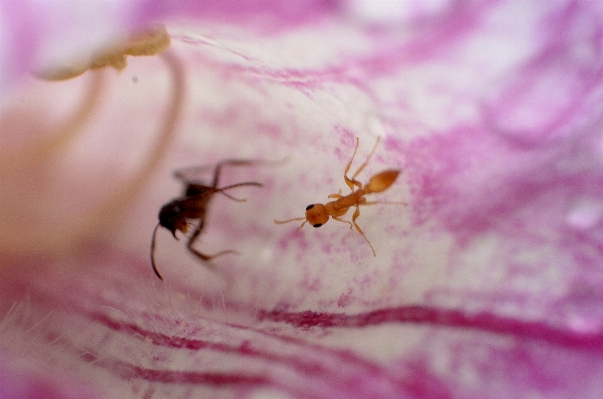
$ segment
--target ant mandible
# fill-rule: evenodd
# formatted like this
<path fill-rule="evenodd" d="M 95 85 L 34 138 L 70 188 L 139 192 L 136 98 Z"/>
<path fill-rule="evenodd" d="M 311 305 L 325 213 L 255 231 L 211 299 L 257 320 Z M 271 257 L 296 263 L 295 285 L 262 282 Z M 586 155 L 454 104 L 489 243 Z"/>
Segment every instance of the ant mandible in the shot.
<path fill-rule="evenodd" d="M 359 206 L 363 205 L 386 204 L 391 204 L 408 205 L 404 202 L 388 202 L 378 201 L 368 202 L 364 196 L 368 194 L 383 192 L 389 188 L 396 180 L 401 170 L 386 170 L 372 177 L 365 186 L 355 179 L 360 172 L 364 169 L 373 155 L 380 141 L 380 137 L 378 137 L 372 150 L 366 160 L 358 169 L 350 179 L 347 175 L 357 151 L 359 144 L 359 138 L 356 138 L 356 145 L 352 157 L 345 168 L 344 175 L 345 182 L 352 191 L 349 195 L 344 196 L 339 193 L 329 195 L 328 198 L 333 198 L 336 200 L 323 204 L 317 203 L 306 206 L 306 213 L 305 217 L 295 218 L 283 221 L 273 220 L 277 224 L 288 223 L 292 221 L 305 220 L 298 228 L 299 231 L 308 221 L 313 227 L 317 228 L 328 222 L 330 216 L 337 221 L 348 223 L 351 229 L 354 227 L 359 232 L 370 247 L 374 257 L 376 253 L 372 245 L 356 222 L 356 220 L 360 214 Z M 348 211 L 352 207 L 356 208 L 351 221 L 341 219 Z"/>
<path fill-rule="evenodd" d="M 151 247 L 151 260 L 153 271 L 159 279 L 163 280 L 156 266 L 154 258 L 157 229 L 161 226 L 172 232 L 174 238 L 178 239 L 175 232 L 179 231 L 186 235 L 190 220 L 198 220 L 196 227 L 188 239 L 187 246 L 188 250 L 203 261 L 207 261 L 224 254 L 237 252 L 230 250 L 223 251 L 212 255 L 206 255 L 192 247 L 203 229 L 209 203 L 215 193 L 220 193 L 237 202 L 244 202 L 246 199 L 237 199 L 224 191 L 237 187 L 246 186 L 262 187 L 262 183 L 252 182 L 243 182 L 219 188 L 217 187 L 222 166 L 231 165 L 237 166 L 248 165 L 258 162 L 250 160 L 223 160 L 216 165 L 211 186 L 188 180 L 184 175 L 186 171 L 203 169 L 205 167 L 195 167 L 176 171 L 174 175 L 183 182 L 186 186 L 183 196 L 175 199 L 162 207 L 158 215 L 159 221 L 153 231 Z"/>

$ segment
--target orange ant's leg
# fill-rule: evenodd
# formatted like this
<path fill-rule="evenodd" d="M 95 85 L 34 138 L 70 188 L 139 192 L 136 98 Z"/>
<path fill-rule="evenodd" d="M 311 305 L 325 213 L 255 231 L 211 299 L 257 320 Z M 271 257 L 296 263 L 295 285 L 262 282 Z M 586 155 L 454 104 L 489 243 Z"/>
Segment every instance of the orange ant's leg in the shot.
<path fill-rule="evenodd" d="M 239 253 L 235 251 L 231 250 L 222 251 L 218 253 L 211 255 L 206 255 L 195 249 L 193 245 L 199 236 L 203 228 L 203 220 L 201 220 L 199 224 L 195 230 L 190 237 L 187 243 L 187 247 L 189 251 L 204 261 L 208 261 L 222 255 L 229 253 L 238 255 Z"/>
<path fill-rule="evenodd" d="M 400 205 L 406 206 L 409 204 L 406 202 L 401 202 L 403 201 L 398 202 L 380 201 L 373 201 L 369 202 L 363 202 L 359 204 L 362 205 L 372 205 L 381 204 Z"/>
<path fill-rule="evenodd" d="M 373 256 L 376 257 L 376 253 L 372 245 L 361 229 L 356 222 L 356 220 L 360 214 L 359 206 L 357 204 L 352 220 L 352 222 L 357 231 L 361 234 L 370 247 L 373 253 Z"/>
<path fill-rule="evenodd" d="M 328 195 L 328 199 L 329 198 L 339 199 L 344 197 L 341 192 L 341 188 L 339 191 L 338 189 L 338 193 L 336 193 Z"/>
<path fill-rule="evenodd" d="M 396 202 L 384 201 L 366 201 L 366 199 L 364 196 L 359 199 L 358 204 L 362 206 L 367 205 L 386 204 L 407 206 L 409 204 L 406 202 L 400 201 Z"/>
<path fill-rule="evenodd" d="M 354 190 L 354 185 L 358 186 L 358 188 L 362 188 L 362 184 L 360 182 L 352 180 L 347 177 L 347 174 L 350 168 L 357 151 L 359 144 L 359 139 L 357 136 L 356 141 L 356 145 L 352 156 L 344 171 L 344 179 L 346 183 L 353 192 Z"/>
<path fill-rule="evenodd" d="M 364 169 L 374 154 L 378 145 L 380 141 L 380 136 L 378 136 L 375 144 L 371 152 L 365 161 L 358 169 L 353 175 L 351 180 L 355 183 L 355 179 L 360 172 Z M 346 169 L 346 173 L 347 175 L 347 171 Z"/>
<path fill-rule="evenodd" d="M 344 220 L 339 217 L 337 217 L 333 216 L 332 219 L 337 221 L 339 222 L 348 223 L 350 226 L 350 231 L 353 227 L 353 226 L 351 222 L 346 220 Z"/>

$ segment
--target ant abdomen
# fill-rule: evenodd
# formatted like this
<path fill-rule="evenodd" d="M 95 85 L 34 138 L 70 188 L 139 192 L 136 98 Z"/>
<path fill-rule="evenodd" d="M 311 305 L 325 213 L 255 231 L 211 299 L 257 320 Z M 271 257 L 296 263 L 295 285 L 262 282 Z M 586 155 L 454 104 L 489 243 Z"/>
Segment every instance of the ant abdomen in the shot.
<path fill-rule="evenodd" d="M 365 193 L 377 193 L 382 192 L 386 190 L 394 183 L 398 176 L 401 170 L 387 170 L 376 175 L 371 178 L 369 182 L 365 187 Z"/>

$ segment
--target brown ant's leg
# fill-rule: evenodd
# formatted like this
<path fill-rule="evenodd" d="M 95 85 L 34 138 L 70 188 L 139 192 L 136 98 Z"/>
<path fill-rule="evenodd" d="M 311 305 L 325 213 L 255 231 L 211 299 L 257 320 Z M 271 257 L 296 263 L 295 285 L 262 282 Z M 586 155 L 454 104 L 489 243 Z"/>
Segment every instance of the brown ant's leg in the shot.
<path fill-rule="evenodd" d="M 287 161 L 288 158 L 284 158 L 284 159 L 276 161 L 270 161 L 259 159 L 252 160 L 248 159 L 229 159 L 221 161 L 217 164 L 214 172 L 213 185 L 215 187 L 217 187 L 221 170 L 222 167 L 226 165 L 237 166 L 247 166 L 257 164 L 279 164 Z"/>
<path fill-rule="evenodd" d="M 223 251 L 212 255 L 206 255 L 195 249 L 193 245 L 197 239 L 201 232 L 203 228 L 203 220 L 201 220 L 200 223 L 190 237 L 187 243 L 187 247 L 189 251 L 204 261 L 208 261 L 222 255 L 229 253 L 238 254 L 238 252 L 230 250 Z"/>
<path fill-rule="evenodd" d="M 178 170 L 174 172 L 174 177 L 180 180 L 185 183 L 190 184 L 197 184 L 197 183 L 192 180 L 187 178 L 185 175 L 190 173 L 193 172 L 199 172 L 210 168 L 212 166 L 210 165 L 203 165 L 199 166 L 196 166 L 183 168 Z M 198 182 L 198 185 L 205 186 L 205 184 L 199 183 Z"/>
<path fill-rule="evenodd" d="M 373 256 L 376 257 L 376 253 L 372 245 L 359 226 L 357 225 L 356 220 L 360 214 L 359 207 L 357 204 L 352 220 L 352 222 L 357 231 L 361 234 L 370 247 L 373 253 Z"/>
<path fill-rule="evenodd" d="M 185 191 L 185 197 L 190 197 L 189 200 L 195 200 L 201 202 L 205 199 L 205 207 L 211 196 L 216 193 L 220 193 L 232 200 L 238 202 L 244 202 L 247 200 L 234 197 L 226 192 L 226 190 L 233 188 L 244 186 L 248 186 L 263 187 L 262 183 L 254 182 L 243 182 L 220 188 L 219 188 L 197 184 L 189 183 Z"/>
<path fill-rule="evenodd" d="M 255 163 L 262 162 L 257 160 L 244 160 L 228 159 L 219 162 L 216 166 L 214 172 L 213 183 L 212 183 L 214 187 L 217 187 L 221 170 L 222 167 L 226 165 L 237 166 L 244 166 L 251 165 Z"/>
<path fill-rule="evenodd" d="M 213 190 L 215 191 L 213 192 L 218 192 L 224 195 L 230 199 L 235 201 L 238 202 L 244 202 L 247 200 L 234 197 L 224 191 L 231 188 L 233 188 L 243 186 L 251 186 L 262 187 L 264 186 L 260 183 L 256 182 L 242 182 L 244 183 L 239 183 Z"/>
<path fill-rule="evenodd" d="M 174 172 L 174 176 L 185 183 L 192 184 L 196 184 L 208 187 L 216 187 L 218 182 L 221 171 L 222 166 L 227 165 L 251 165 L 260 161 L 252 160 L 241 160 L 230 159 L 221 161 L 215 166 L 214 170 L 213 181 L 212 186 L 206 186 L 204 183 L 198 182 L 186 177 L 186 175 L 192 173 L 197 173 L 208 169 L 213 165 L 205 165 L 188 167 L 180 169 Z"/>
<path fill-rule="evenodd" d="M 150 251 L 152 268 L 157 277 L 161 280 L 163 280 L 163 278 L 159 272 L 156 265 L 154 257 L 155 256 L 156 238 L 156 233 L 160 225 L 161 224 L 157 224 L 154 229 L 153 232 L 151 244 L 151 249 Z"/>

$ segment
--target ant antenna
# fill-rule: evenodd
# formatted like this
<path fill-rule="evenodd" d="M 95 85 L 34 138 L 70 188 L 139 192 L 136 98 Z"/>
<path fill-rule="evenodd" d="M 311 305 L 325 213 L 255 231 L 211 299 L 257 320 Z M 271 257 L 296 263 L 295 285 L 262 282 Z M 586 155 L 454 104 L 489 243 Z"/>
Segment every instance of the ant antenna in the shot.
<path fill-rule="evenodd" d="M 301 226 L 299 226 L 297 230 L 299 230 L 304 226 L 307 221 L 306 217 L 302 217 L 298 218 L 295 218 L 283 221 L 280 221 L 275 219 L 274 222 L 274 223 L 279 224 L 283 224 L 288 223 L 294 221 L 304 220 L 304 221 Z"/>
<path fill-rule="evenodd" d="M 154 259 L 155 247 L 156 237 L 156 233 L 160 225 L 159 222 L 155 227 L 152 235 L 151 252 L 151 261 L 153 270 L 156 275 L 159 279 L 163 281 L 163 279 L 158 270 L 155 263 Z"/>
<path fill-rule="evenodd" d="M 275 219 L 274 222 L 274 223 L 279 224 L 283 224 L 288 223 L 293 221 L 297 221 L 306 219 L 305 217 L 301 217 L 299 218 L 295 218 L 287 220 L 281 221 Z"/>

